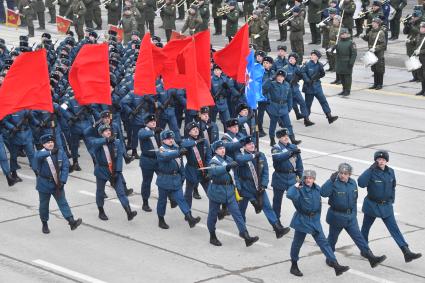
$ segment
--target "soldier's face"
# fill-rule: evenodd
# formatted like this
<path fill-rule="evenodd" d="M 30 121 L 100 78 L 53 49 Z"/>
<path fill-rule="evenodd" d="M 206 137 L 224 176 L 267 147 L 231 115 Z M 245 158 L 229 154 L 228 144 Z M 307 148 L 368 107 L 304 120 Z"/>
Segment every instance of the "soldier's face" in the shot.
<path fill-rule="evenodd" d="M 240 116 L 245 117 L 248 115 L 248 109 L 242 109 L 239 113 Z"/>
<path fill-rule="evenodd" d="M 279 49 L 278 52 L 278 56 L 283 57 L 287 56 L 286 55 L 286 51 L 282 49 Z"/>
<path fill-rule="evenodd" d="M 110 117 L 109 116 L 107 117 L 102 118 L 103 125 L 104 124 L 105 124 L 109 125 L 111 121 Z"/>
<path fill-rule="evenodd" d="M 207 113 L 201 113 L 200 115 L 200 119 L 203 121 L 208 121 L 209 119 L 209 114 Z"/>
<path fill-rule="evenodd" d="M 174 139 L 172 138 L 166 138 L 168 139 L 164 139 L 163 142 L 165 144 L 168 146 L 172 146 L 174 142 Z"/>
<path fill-rule="evenodd" d="M 223 157 L 225 154 L 225 147 L 220 147 L 216 149 L 215 152 L 216 154 Z"/>
<path fill-rule="evenodd" d="M 244 146 L 244 147 L 246 151 L 250 152 L 254 152 L 255 150 L 255 144 L 252 142 L 249 143 Z"/>
<path fill-rule="evenodd" d="M 214 70 L 214 75 L 215 75 L 219 77 L 221 76 L 222 72 L 222 70 L 217 68 L 215 69 Z"/>
<path fill-rule="evenodd" d="M 279 83 L 283 83 L 283 82 L 285 78 L 283 75 L 280 75 L 276 76 L 276 81 Z"/>
<path fill-rule="evenodd" d="M 228 128 L 229 131 L 234 134 L 238 133 L 239 130 L 239 126 L 237 125 L 233 126 L 232 126 Z"/>
<path fill-rule="evenodd" d="M 196 138 L 197 136 L 198 138 L 199 132 L 199 128 L 195 127 L 193 128 L 189 131 L 189 135 Z"/>
<path fill-rule="evenodd" d="M 263 56 L 259 55 L 256 56 L 256 61 L 260 63 L 264 62 L 263 61 Z"/>
<path fill-rule="evenodd" d="M 378 165 L 381 169 L 385 168 L 385 167 L 387 163 L 386 159 L 382 158 L 378 158 L 376 161 Z"/>
<path fill-rule="evenodd" d="M 296 63 L 296 59 L 294 57 L 290 57 L 289 59 L 289 63 L 293 65 Z"/>
<path fill-rule="evenodd" d="M 279 142 L 281 142 L 282 144 L 286 144 L 285 145 L 289 143 L 289 139 L 288 135 L 286 135 L 284 136 L 279 138 Z"/>
<path fill-rule="evenodd" d="M 272 66 L 273 65 L 268 62 L 263 62 L 263 67 L 268 70 L 272 67 Z"/>
<path fill-rule="evenodd" d="M 147 125 L 150 129 L 151 128 L 155 128 L 156 126 L 156 121 L 154 120 L 150 121 L 147 123 Z"/>
<path fill-rule="evenodd" d="M 420 33 L 424 34 L 425 32 L 425 27 L 420 27 Z"/>
<path fill-rule="evenodd" d="M 311 53 L 310 59 L 314 61 L 317 61 L 318 59 L 317 55 L 313 53 L 312 55 Z"/>
<path fill-rule="evenodd" d="M 311 187 L 314 183 L 315 179 L 312 177 L 309 176 L 304 178 L 304 182 L 307 186 Z"/>
<path fill-rule="evenodd" d="M 45 143 L 44 142 L 43 147 L 48 150 L 52 150 L 54 147 L 54 143 L 53 141 L 49 141 Z"/>
<path fill-rule="evenodd" d="M 102 135 L 104 138 L 108 138 L 111 137 L 111 133 L 112 134 L 110 129 L 106 129 L 108 130 L 103 131 Z"/>
<path fill-rule="evenodd" d="M 346 182 L 344 183 L 348 182 L 348 181 L 350 177 L 350 173 L 346 171 L 342 172 L 339 172 L 338 176 L 341 182 Z"/>

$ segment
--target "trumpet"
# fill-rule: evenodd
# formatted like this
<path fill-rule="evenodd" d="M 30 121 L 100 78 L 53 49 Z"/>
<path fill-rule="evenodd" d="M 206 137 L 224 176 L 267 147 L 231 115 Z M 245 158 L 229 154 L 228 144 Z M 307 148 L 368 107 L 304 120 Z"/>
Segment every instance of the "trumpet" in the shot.
<path fill-rule="evenodd" d="M 293 7 L 292 7 L 288 10 L 286 12 L 282 13 L 283 17 L 286 17 L 290 15 L 295 7 L 294 5 Z"/>
<path fill-rule="evenodd" d="M 225 5 L 217 10 L 217 16 L 222 16 L 227 14 L 231 12 L 230 7 L 230 5 L 226 4 Z"/>
<path fill-rule="evenodd" d="M 110 5 L 113 0 L 105 0 L 101 2 L 101 4 L 107 6 L 105 5 Z"/>
<path fill-rule="evenodd" d="M 358 14 L 358 18 L 362 18 L 365 17 L 365 16 L 373 11 L 372 8 L 368 8 L 370 9 L 365 10 L 367 11 L 361 12 Z"/>
<path fill-rule="evenodd" d="M 253 15 L 249 16 L 246 20 L 246 22 L 248 22 L 252 20 L 253 19 Z"/>
<path fill-rule="evenodd" d="M 290 17 L 285 20 L 281 23 L 278 25 L 282 26 L 287 25 L 295 16 L 296 15 L 291 15 Z"/>
<path fill-rule="evenodd" d="M 159 7 L 155 12 L 156 16 L 159 16 L 161 9 L 166 6 L 166 3 L 165 3 Z"/>
<path fill-rule="evenodd" d="M 323 26 L 332 19 L 331 18 L 329 15 L 328 17 L 321 21 L 320 23 L 316 24 L 316 27 L 319 28 Z"/>
<path fill-rule="evenodd" d="M 401 19 L 401 22 L 404 24 L 406 24 L 413 16 L 410 14 L 409 13 L 406 17 Z"/>

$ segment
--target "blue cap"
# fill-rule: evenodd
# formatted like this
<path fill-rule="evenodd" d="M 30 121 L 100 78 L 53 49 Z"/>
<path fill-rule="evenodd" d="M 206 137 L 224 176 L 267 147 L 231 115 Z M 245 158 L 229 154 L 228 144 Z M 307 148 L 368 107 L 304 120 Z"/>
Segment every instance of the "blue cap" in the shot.
<path fill-rule="evenodd" d="M 173 140 L 175 136 L 173 131 L 169 130 L 165 130 L 161 132 L 160 137 L 161 140 L 169 139 L 172 138 Z"/>
<path fill-rule="evenodd" d="M 44 144 L 51 141 L 55 141 L 55 139 L 53 135 L 51 134 L 46 134 L 40 137 L 40 143 L 43 144 Z"/>
<path fill-rule="evenodd" d="M 223 147 L 224 147 L 224 142 L 221 140 L 217 140 L 219 141 L 215 141 L 211 146 L 213 151 L 216 151 L 218 148 Z"/>

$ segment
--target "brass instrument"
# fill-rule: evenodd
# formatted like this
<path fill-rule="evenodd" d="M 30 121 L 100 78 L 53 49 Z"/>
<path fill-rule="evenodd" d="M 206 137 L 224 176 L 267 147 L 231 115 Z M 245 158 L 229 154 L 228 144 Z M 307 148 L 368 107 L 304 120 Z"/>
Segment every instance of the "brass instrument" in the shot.
<path fill-rule="evenodd" d="M 163 4 L 158 8 L 157 9 L 155 12 L 156 16 L 159 16 L 160 12 L 162 9 L 162 8 L 166 6 L 166 3 Z"/>
<path fill-rule="evenodd" d="M 410 21 L 413 16 L 410 14 L 409 13 L 406 17 L 401 19 L 401 23 L 405 24 L 409 21 Z"/>
<path fill-rule="evenodd" d="M 281 15 L 283 15 L 283 17 L 286 17 L 290 15 L 295 7 L 294 5 L 293 7 L 292 7 Z"/>
<path fill-rule="evenodd" d="M 231 6 L 227 4 L 226 4 L 222 7 L 217 9 L 217 16 L 222 16 L 227 14 L 231 12 L 230 8 Z"/>
<path fill-rule="evenodd" d="M 291 15 L 290 17 L 285 20 L 281 23 L 278 25 L 282 26 L 287 25 L 295 16 L 296 15 Z"/>
<path fill-rule="evenodd" d="M 328 17 L 321 21 L 320 23 L 316 24 L 316 27 L 319 28 L 323 26 L 332 19 L 331 18 L 329 15 Z"/>
<path fill-rule="evenodd" d="M 248 22 L 253 19 L 253 15 L 249 16 L 246 20 L 246 22 Z"/>
<path fill-rule="evenodd" d="M 110 3 L 114 0 L 105 0 L 101 2 L 101 4 L 106 6 L 112 4 Z"/>

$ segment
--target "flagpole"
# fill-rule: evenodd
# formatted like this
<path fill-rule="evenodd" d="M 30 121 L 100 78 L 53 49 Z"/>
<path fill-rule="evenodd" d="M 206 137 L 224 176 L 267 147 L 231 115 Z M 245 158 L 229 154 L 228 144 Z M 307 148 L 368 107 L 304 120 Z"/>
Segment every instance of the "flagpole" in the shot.
<path fill-rule="evenodd" d="M 260 159 L 259 154 L 256 158 L 256 171 L 258 183 L 258 187 L 256 191 L 256 198 L 258 207 L 260 211 L 263 207 L 263 194 L 260 183 Z M 259 138 L 258 115 L 258 103 L 257 101 L 257 106 L 254 110 L 255 130 L 255 145 L 258 152 L 260 152 L 259 143 Z"/>

